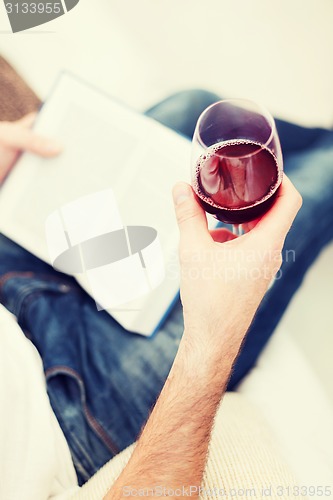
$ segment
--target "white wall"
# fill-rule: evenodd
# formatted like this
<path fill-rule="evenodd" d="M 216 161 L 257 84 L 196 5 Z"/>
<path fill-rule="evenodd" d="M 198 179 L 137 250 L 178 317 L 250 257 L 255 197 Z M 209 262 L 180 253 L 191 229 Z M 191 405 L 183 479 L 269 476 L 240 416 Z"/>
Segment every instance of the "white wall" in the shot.
<path fill-rule="evenodd" d="M 190 87 L 205 87 L 229 96 L 244 96 L 258 100 L 267 105 L 273 113 L 309 124 L 333 125 L 333 56 L 333 3 L 329 0 L 281 0 L 275 3 L 264 0 L 167 0 L 81 0 L 77 7 L 65 16 L 39 28 L 18 34 L 8 34 L 9 25 L 4 9 L 0 9 L 0 50 L 11 58 L 40 92 L 44 96 L 55 74 L 61 66 L 66 66 L 98 83 L 133 105 L 140 107 L 174 90 Z"/>

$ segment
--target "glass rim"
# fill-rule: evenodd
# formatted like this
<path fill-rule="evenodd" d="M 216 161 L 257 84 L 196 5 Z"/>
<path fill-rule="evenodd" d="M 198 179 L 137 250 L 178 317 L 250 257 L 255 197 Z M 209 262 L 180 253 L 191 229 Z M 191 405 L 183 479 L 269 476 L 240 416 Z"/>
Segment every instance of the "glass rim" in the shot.
<path fill-rule="evenodd" d="M 262 147 L 267 147 L 272 140 L 275 132 L 277 132 L 276 126 L 274 118 L 268 109 L 264 106 L 252 100 L 244 98 L 227 98 L 215 102 L 206 107 L 201 113 L 197 121 L 196 130 L 197 137 L 200 145 L 206 149 L 208 149 L 215 146 L 207 146 L 202 140 L 199 129 L 199 124 L 205 114 L 212 108 L 218 105 L 230 102 L 241 102 L 253 104 L 258 108 L 262 110 L 262 115 L 268 121 L 271 130 L 268 138 L 264 144 L 261 144 Z M 241 156 L 244 158 L 258 153 L 254 152 L 247 155 Z"/>

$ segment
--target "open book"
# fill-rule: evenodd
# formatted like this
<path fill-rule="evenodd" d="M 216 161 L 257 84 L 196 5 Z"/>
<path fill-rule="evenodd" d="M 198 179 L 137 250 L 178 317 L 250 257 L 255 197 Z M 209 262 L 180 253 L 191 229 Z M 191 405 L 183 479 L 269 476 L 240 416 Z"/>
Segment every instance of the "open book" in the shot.
<path fill-rule="evenodd" d="M 189 181 L 190 159 L 190 145 L 189 141 L 151 119 L 131 110 L 68 73 L 63 73 L 56 83 L 50 96 L 38 115 L 34 129 L 41 134 L 56 138 L 64 147 L 64 151 L 58 158 L 44 160 L 28 153 L 23 154 L 2 188 L 0 195 L 0 231 L 43 260 L 66 272 L 66 266 L 56 265 L 57 255 L 66 255 L 66 240 L 69 247 L 75 247 L 81 259 L 84 248 L 84 231 L 87 231 L 86 240 L 92 240 L 97 228 L 101 236 L 109 231 L 102 224 L 98 225 L 98 210 L 106 211 L 113 207 L 117 215 L 108 228 L 110 233 L 125 230 L 124 237 L 129 247 L 127 257 L 132 257 L 134 279 L 142 279 L 136 274 L 135 266 L 141 266 L 140 273 L 147 277 L 150 268 L 158 275 L 152 286 L 142 286 L 138 297 L 133 296 L 126 302 L 113 301 L 110 308 L 106 299 L 105 280 L 110 292 L 116 295 L 122 281 L 121 272 L 113 266 L 113 282 L 107 279 L 108 273 L 99 266 L 99 276 L 105 276 L 100 288 L 104 290 L 99 294 L 99 278 L 90 279 L 89 274 L 78 268 L 68 268 L 68 274 L 73 274 L 86 291 L 92 295 L 101 308 L 106 310 L 126 329 L 148 336 L 156 331 L 178 294 L 179 274 L 177 259 L 178 231 L 176 224 L 171 194 L 172 187 L 177 180 Z M 63 244 L 54 242 L 55 249 L 47 243 L 45 228 L 51 235 L 66 215 L 70 225 L 70 209 L 76 210 L 75 202 L 89 204 L 97 193 L 101 193 L 100 204 L 94 205 L 94 218 L 89 219 L 83 209 L 79 230 L 81 237 L 66 233 Z M 129 241 L 129 228 L 151 228 L 150 236 L 147 232 L 147 252 L 144 242 L 140 240 L 141 247 L 134 250 Z M 159 249 L 164 263 L 163 273 L 158 265 Z"/>

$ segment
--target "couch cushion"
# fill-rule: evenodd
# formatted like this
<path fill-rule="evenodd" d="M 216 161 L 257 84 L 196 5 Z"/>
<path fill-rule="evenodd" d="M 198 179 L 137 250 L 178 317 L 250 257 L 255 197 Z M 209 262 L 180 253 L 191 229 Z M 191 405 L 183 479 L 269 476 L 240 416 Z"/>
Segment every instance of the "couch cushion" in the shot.
<path fill-rule="evenodd" d="M 281 452 L 294 471 L 299 485 L 316 486 L 333 486 L 333 408 L 332 403 L 324 390 L 321 382 L 308 361 L 283 324 L 276 331 L 260 357 L 255 367 L 237 389 L 245 397 L 252 403 L 270 424 L 280 448 Z"/>
<path fill-rule="evenodd" d="M 272 432 L 262 416 L 248 400 L 245 396 L 237 393 L 227 393 L 217 416 L 210 448 L 209 457 L 203 487 L 207 492 L 216 488 L 220 490 L 220 497 L 231 498 L 251 497 L 262 498 L 262 488 L 267 492 L 265 496 L 274 499 L 287 498 L 278 487 L 283 485 L 292 486 L 296 484 L 293 474 L 278 452 Z M 78 500 L 101 500 L 112 484 L 119 475 L 129 459 L 134 447 L 130 447 L 116 457 L 107 464 L 86 484 L 72 497 Z M 288 498 L 293 498 L 291 492 Z"/>

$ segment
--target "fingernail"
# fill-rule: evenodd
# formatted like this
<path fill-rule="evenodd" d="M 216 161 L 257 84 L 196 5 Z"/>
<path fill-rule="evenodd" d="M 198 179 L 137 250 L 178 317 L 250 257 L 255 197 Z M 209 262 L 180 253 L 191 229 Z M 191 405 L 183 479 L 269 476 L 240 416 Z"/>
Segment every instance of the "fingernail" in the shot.
<path fill-rule="evenodd" d="M 47 153 L 53 154 L 60 153 L 63 149 L 62 145 L 56 141 L 52 140 L 48 140 L 50 141 L 45 141 L 42 146 L 44 151 Z"/>
<path fill-rule="evenodd" d="M 173 193 L 173 197 L 175 205 L 179 205 L 185 201 L 190 197 L 191 193 L 191 188 L 188 184 L 184 183 L 179 183 L 174 186 Z"/>

